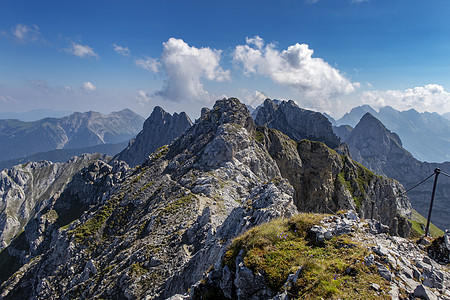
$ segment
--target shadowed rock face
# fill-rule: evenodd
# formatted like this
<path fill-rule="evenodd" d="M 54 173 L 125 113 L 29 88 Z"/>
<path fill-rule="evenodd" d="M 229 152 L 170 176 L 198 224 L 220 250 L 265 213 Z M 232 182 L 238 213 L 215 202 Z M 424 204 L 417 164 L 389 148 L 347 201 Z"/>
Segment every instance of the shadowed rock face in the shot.
<path fill-rule="evenodd" d="M 436 168 L 439 168 L 446 173 L 450 173 L 450 163 L 424 163 L 417 160 L 406 150 L 402 147 L 402 143 L 398 135 L 388 130 L 378 119 L 367 113 L 350 133 L 347 138 L 342 139 L 348 144 L 352 158 L 379 174 L 384 175 L 397 180 L 407 188 L 410 188 L 433 173 Z M 432 218 L 434 224 L 442 229 L 450 228 L 450 220 L 448 217 L 450 214 L 449 202 L 450 188 L 450 178 L 441 175 L 438 180 Z M 429 181 L 419 186 L 408 193 L 411 202 L 414 209 L 424 216 L 428 214 L 430 200 L 433 181 Z"/>
<path fill-rule="evenodd" d="M 408 215 L 408 199 L 394 196 L 402 187 L 391 180 L 375 176 L 344 156 L 339 155 L 323 143 L 306 141 L 296 142 L 276 130 L 256 126 L 247 109 L 237 98 L 218 100 L 211 110 L 204 110 L 199 120 L 168 146 L 159 148 L 143 164 L 128 171 L 110 162 L 97 162 L 84 168 L 51 204 L 26 227 L 24 244 L 29 245 L 38 238 L 32 234 L 39 226 L 43 226 L 46 238 L 33 253 L 25 246 L 18 252 L 14 241 L 7 250 L 8 255 L 20 258 L 19 272 L 5 281 L 1 287 L 0 294 L 11 298 L 91 298 L 98 297 L 114 299 L 167 298 L 177 293 L 185 293 L 192 284 L 201 279 L 205 271 L 213 264 L 219 264 L 232 238 L 254 226 L 281 217 L 289 217 L 297 213 L 299 209 L 325 212 L 354 207 L 365 217 L 373 201 L 376 215 L 386 224 L 390 225 L 393 233 L 406 234 L 407 226 L 400 222 L 401 215 Z M 78 199 L 88 199 L 86 207 L 78 214 L 71 214 L 70 195 Z M 60 216 L 77 215 L 69 224 L 59 221 Z"/>
<path fill-rule="evenodd" d="M 183 112 L 179 114 L 175 113 L 172 115 L 166 112 L 161 107 L 156 106 L 148 119 L 144 123 L 142 131 L 129 143 L 128 147 L 118 154 L 117 159 L 125 161 L 131 166 L 135 166 L 143 163 L 153 151 L 162 146 L 168 144 L 181 135 L 187 129 L 193 125 L 187 114 Z"/>
<path fill-rule="evenodd" d="M 255 124 L 262 126 L 266 125 L 270 128 L 278 130 L 284 133 L 294 140 L 297 141 L 304 139 L 323 142 L 329 147 L 334 148 L 340 144 L 338 137 L 333 132 L 332 126 L 330 122 L 325 116 L 320 113 L 307 110 L 300 108 L 291 100 L 287 102 L 286 101 L 282 101 L 277 104 L 273 101 L 269 99 L 266 99 L 262 106 L 258 110 L 255 119 Z"/>

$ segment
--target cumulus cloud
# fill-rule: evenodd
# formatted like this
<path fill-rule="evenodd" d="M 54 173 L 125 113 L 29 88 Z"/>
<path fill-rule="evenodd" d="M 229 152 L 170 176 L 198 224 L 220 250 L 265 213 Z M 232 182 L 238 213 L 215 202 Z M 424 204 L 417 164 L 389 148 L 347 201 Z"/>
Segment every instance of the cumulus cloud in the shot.
<path fill-rule="evenodd" d="M 321 58 L 312 58 L 313 50 L 306 44 L 297 44 L 289 46 L 286 50 L 278 51 L 273 44 L 264 45 L 264 41 L 258 36 L 246 39 L 247 45 L 238 45 L 235 49 L 233 55 L 233 61 L 243 66 L 244 75 L 256 74 L 268 77 L 274 82 L 283 86 L 287 86 L 298 92 L 304 97 L 318 101 L 323 101 L 322 106 L 331 98 L 335 98 L 339 96 L 353 92 L 359 85 L 358 83 L 352 83 L 346 78 L 336 69 L 332 67 Z"/>
<path fill-rule="evenodd" d="M 134 63 L 138 66 L 148 71 L 157 73 L 160 67 L 160 64 L 157 59 L 150 57 L 144 57 L 146 58 L 138 59 Z"/>
<path fill-rule="evenodd" d="M 224 81 L 230 79 L 229 70 L 223 70 L 220 64 L 221 50 L 212 49 L 208 47 L 202 48 L 198 48 L 190 46 L 181 39 L 171 38 L 168 41 L 163 43 L 163 51 L 159 60 L 148 58 L 144 60 L 135 62 L 140 66 L 152 71 L 159 70 L 164 72 L 166 79 L 162 90 L 156 92 L 152 95 L 177 102 L 189 100 L 193 100 L 205 102 L 210 100 L 213 96 L 203 89 L 202 79 L 213 81 Z"/>
<path fill-rule="evenodd" d="M 429 84 L 424 86 L 407 89 L 403 91 L 398 90 L 376 91 L 367 91 L 363 92 L 363 102 L 369 104 L 375 108 L 379 108 L 385 106 L 391 106 L 398 110 L 404 110 L 415 109 L 421 112 L 425 111 L 438 112 L 440 113 L 450 111 L 450 93 L 444 90 L 444 89 L 441 85 L 433 84 Z"/>
<path fill-rule="evenodd" d="M 130 56 L 131 54 L 130 49 L 129 51 L 128 47 L 123 47 L 116 44 L 113 44 L 114 51 L 120 55 L 125 56 Z"/>
<path fill-rule="evenodd" d="M 22 24 L 17 24 L 17 25 L 12 28 L 11 27 L 11 32 L 16 39 L 20 42 L 32 42 L 37 40 L 40 36 L 40 31 L 38 26 L 37 25 L 33 25 L 29 26 Z"/>
<path fill-rule="evenodd" d="M 71 41 L 71 43 L 70 47 L 65 49 L 66 52 L 72 54 L 81 58 L 90 57 L 99 58 L 99 56 L 92 48 L 87 45 L 83 45 L 75 43 L 76 42 Z"/>
<path fill-rule="evenodd" d="M 151 93 L 141 90 L 139 90 L 137 95 L 136 98 L 137 99 L 140 106 L 145 106 L 143 105 L 149 102 L 150 102 L 151 98 Z"/>
<path fill-rule="evenodd" d="M 96 90 L 96 86 L 90 82 L 88 81 L 89 82 L 84 82 L 82 88 L 85 91 L 89 93 L 91 93 L 95 91 Z"/>

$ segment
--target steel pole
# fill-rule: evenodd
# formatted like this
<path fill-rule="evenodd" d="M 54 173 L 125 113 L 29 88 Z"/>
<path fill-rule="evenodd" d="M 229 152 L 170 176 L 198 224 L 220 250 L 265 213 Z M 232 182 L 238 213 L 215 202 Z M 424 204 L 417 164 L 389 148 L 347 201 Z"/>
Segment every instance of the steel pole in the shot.
<path fill-rule="evenodd" d="M 432 209 L 435 195 L 435 191 L 437 183 L 438 175 L 440 174 L 441 170 L 438 168 L 437 167 L 434 171 L 435 175 L 435 179 L 434 181 L 432 193 L 430 205 L 427 222 L 425 233 L 425 237 L 427 237 L 428 236 L 430 220 L 431 218 Z"/>

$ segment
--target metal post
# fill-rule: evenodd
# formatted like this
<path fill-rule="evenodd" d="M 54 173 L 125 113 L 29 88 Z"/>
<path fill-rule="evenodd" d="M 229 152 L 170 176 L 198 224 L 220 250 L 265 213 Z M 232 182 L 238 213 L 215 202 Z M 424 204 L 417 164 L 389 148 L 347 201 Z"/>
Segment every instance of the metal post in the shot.
<path fill-rule="evenodd" d="M 425 233 L 425 237 L 429 236 L 428 235 L 432 209 L 435 195 L 435 191 L 437 183 L 438 175 L 440 174 L 441 170 L 438 168 L 437 167 L 434 171 L 435 174 L 435 178 L 432 193 L 430 205 L 428 216 L 428 218 Z"/>

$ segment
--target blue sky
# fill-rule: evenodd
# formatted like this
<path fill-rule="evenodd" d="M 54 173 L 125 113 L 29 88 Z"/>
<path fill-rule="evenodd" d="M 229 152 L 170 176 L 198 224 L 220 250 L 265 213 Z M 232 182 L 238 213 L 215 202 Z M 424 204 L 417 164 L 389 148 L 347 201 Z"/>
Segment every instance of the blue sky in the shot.
<path fill-rule="evenodd" d="M 354 106 L 367 103 L 375 107 L 389 105 L 400 110 L 414 108 L 442 113 L 450 111 L 450 42 L 449 1 L 364 1 L 346 0 L 216 1 L 45 1 L 1 0 L 0 5 L 0 112 L 42 109 L 109 112 L 127 107 L 147 117 L 154 106 L 159 105 L 169 111 L 186 111 L 193 117 L 198 116 L 201 107 L 212 106 L 217 98 L 235 96 L 254 106 L 260 103 L 265 97 L 294 100 L 302 107 L 328 112 L 337 118 Z"/>

